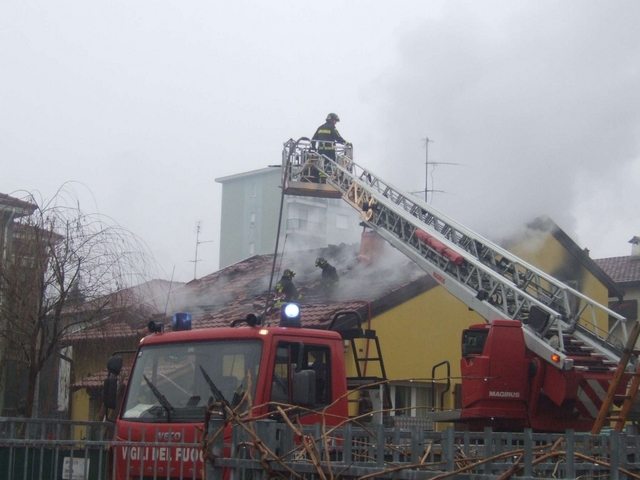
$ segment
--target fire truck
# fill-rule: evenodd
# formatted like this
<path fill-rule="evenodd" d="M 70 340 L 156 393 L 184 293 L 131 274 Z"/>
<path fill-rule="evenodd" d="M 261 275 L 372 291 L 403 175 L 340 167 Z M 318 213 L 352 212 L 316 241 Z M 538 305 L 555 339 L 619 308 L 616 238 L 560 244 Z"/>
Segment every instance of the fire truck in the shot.
<path fill-rule="evenodd" d="M 300 305 L 287 303 L 281 310 L 278 326 L 267 326 L 260 316 L 250 314 L 246 318 L 233 320 L 227 328 L 192 329 L 190 313 L 174 314 L 171 332 L 164 333 L 161 324 L 150 322 L 149 329 L 152 333 L 141 340 L 116 422 L 118 442 L 111 452 L 115 457 L 116 479 L 159 478 L 169 474 L 171 478 L 199 478 L 203 460 L 202 451 L 196 444 L 201 441 L 206 408 L 214 402 L 223 403 L 240 415 L 247 412 L 253 417 L 280 419 L 277 406 L 295 405 L 305 410 L 298 415 L 302 424 L 312 425 L 323 422 L 334 426 L 348 417 L 348 391 L 383 380 L 385 374 L 379 342 L 373 330 L 363 330 L 361 318 L 356 310 L 336 313 L 327 330 L 301 328 Z M 104 399 L 107 408 L 117 409 L 117 377 L 123 366 L 123 355 L 113 355 L 108 362 L 109 376 L 105 382 Z M 383 376 L 365 376 L 360 366 L 365 359 L 358 357 L 358 341 L 373 341 L 375 353 L 369 353 L 366 362 L 377 361 Z M 351 346 L 357 368 L 357 376 L 347 378 L 344 342 Z"/>
<path fill-rule="evenodd" d="M 491 427 L 507 430 L 530 428 L 542 431 L 590 430 L 615 394 L 624 394 L 631 375 L 624 359 L 629 357 L 626 346 L 635 344 L 637 329 L 628 332 L 626 319 L 441 214 L 423 201 L 396 188 L 354 162 L 351 149 L 338 150 L 335 160 L 317 153 L 308 139 L 286 141 L 283 152 L 283 194 L 341 198 L 360 212 L 362 222 L 437 280 L 444 288 L 483 317 L 487 323 L 472 325 L 461 334 L 462 409 L 434 419 L 462 421 L 471 428 Z M 357 312 L 342 312 L 335 317 L 327 330 L 301 328 L 299 306 L 290 303 L 283 308 L 279 326 L 267 325 L 256 315 L 231 321 L 228 328 L 192 329 L 190 314 L 176 314 L 170 333 L 155 324 L 148 325 L 153 333 L 140 342 L 116 421 L 119 444 L 114 450 L 117 479 L 144 478 L 152 473 L 188 478 L 200 478 L 201 451 L 176 446 L 170 442 L 197 443 L 201 437 L 205 410 L 214 400 L 251 415 L 277 419 L 276 405 L 293 405 L 305 409 L 299 420 L 309 425 L 321 421 L 336 424 L 349 417 L 348 391 L 386 379 L 379 342 L 374 331 L 364 329 Z M 108 362 L 109 378 L 105 381 L 104 398 L 107 408 L 117 409 L 117 377 L 122 367 L 122 356 L 113 356 Z M 346 377 L 345 342 L 350 342 L 357 376 Z M 373 341 L 377 352 L 358 359 L 356 341 Z M 366 377 L 360 364 L 378 361 L 380 375 Z M 152 442 L 153 446 L 142 451 L 131 446 L 132 442 Z M 171 472 L 154 470 L 159 462 Z M 244 401 L 250 391 L 251 405 Z"/>
<path fill-rule="evenodd" d="M 351 147 L 336 146 L 335 160 L 317 153 L 312 142 L 304 138 L 285 142 L 283 152 L 283 192 L 290 195 L 306 195 L 343 199 L 359 212 L 364 226 L 375 232 L 432 276 L 449 292 L 485 319 L 486 323 L 472 326 L 462 332 L 462 354 L 461 365 L 462 409 L 436 418 L 462 420 L 472 428 L 520 429 L 529 427 L 540 431 L 597 430 L 601 427 L 614 399 L 624 400 L 623 415 L 618 418 L 617 428 L 621 428 L 637 389 L 637 375 L 627 392 L 636 359 L 631 354 L 638 336 L 638 325 L 631 328 L 625 318 L 444 215 L 420 199 L 397 188 L 354 162 Z"/>

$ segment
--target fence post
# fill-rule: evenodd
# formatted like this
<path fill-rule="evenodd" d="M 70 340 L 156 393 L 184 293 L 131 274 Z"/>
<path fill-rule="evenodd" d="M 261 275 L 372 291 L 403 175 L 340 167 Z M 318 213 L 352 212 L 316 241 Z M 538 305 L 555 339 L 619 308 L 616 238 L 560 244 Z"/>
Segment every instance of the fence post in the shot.
<path fill-rule="evenodd" d="M 449 426 L 444 433 L 442 444 L 442 456 L 444 457 L 446 464 L 446 471 L 449 472 L 454 471 L 454 462 L 455 444 L 454 446 L 455 438 L 455 432 L 453 426 Z"/>
<path fill-rule="evenodd" d="M 619 450 L 621 447 L 619 434 L 615 430 L 611 430 L 610 435 L 610 453 L 609 457 L 610 467 L 610 480 L 619 480 Z"/>
<path fill-rule="evenodd" d="M 384 425 L 379 423 L 377 431 L 377 443 L 376 448 L 377 452 L 376 453 L 377 467 L 382 468 L 384 467 L 384 462 L 385 438 Z"/>
<path fill-rule="evenodd" d="M 353 445 L 352 432 L 352 425 L 349 421 L 343 428 L 343 462 L 346 468 L 348 468 L 352 462 L 352 449 Z"/>
<path fill-rule="evenodd" d="M 485 460 L 489 458 L 493 455 L 493 433 L 491 427 L 484 427 L 484 456 Z M 492 475 L 492 462 L 488 461 L 490 462 L 485 463 L 483 469 L 485 475 Z"/>
<path fill-rule="evenodd" d="M 223 480 L 224 475 L 222 467 L 215 466 L 215 458 L 222 458 L 224 453 L 224 431 L 212 441 L 213 437 L 218 430 L 223 427 L 224 421 L 222 418 L 212 417 L 209 422 L 208 429 L 208 437 L 210 443 L 208 446 L 208 452 L 206 452 L 206 480 Z"/>
<path fill-rule="evenodd" d="M 567 479 L 575 479 L 575 440 L 574 429 L 568 429 L 565 434 L 566 448 L 565 446 L 566 476 Z"/>
<path fill-rule="evenodd" d="M 533 436 L 532 429 L 528 428 L 524 430 L 524 458 L 523 456 L 524 464 L 524 477 L 532 477 L 532 469 L 533 453 L 532 449 L 533 445 Z"/>
<path fill-rule="evenodd" d="M 420 444 L 420 439 L 419 437 L 420 431 L 417 425 L 413 425 L 411 429 L 411 454 L 410 461 L 413 465 L 417 464 L 420 458 L 419 452 Z"/>

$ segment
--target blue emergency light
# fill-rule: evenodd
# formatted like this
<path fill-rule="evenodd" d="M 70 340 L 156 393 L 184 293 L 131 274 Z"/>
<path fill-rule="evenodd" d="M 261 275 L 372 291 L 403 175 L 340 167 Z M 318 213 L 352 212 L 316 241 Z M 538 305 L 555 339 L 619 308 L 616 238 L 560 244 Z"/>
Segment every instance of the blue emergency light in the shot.
<path fill-rule="evenodd" d="M 282 307 L 281 312 L 280 327 L 290 327 L 301 328 L 300 307 L 297 303 L 288 303 Z"/>
<path fill-rule="evenodd" d="M 180 312 L 182 313 L 175 313 L 173 317 L 172 324 L 172 331 L 182 331 L 191 330 L 191 313 L 186 313 Z"/>

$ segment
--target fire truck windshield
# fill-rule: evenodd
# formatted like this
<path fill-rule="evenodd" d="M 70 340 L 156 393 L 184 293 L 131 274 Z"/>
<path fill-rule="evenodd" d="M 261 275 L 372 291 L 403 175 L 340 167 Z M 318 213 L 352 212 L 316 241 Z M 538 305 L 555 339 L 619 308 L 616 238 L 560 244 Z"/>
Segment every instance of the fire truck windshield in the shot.
<path fill-rule="evenodd" d="M 257 381 L 261 350 L 261 342 L 252 340 L 230 341 L 221 341 L 143 346 L 140 350 L 130 377 L 122 418 L 144 422 L 202 422 L 207 404 L 215 399 L 210 381 L 231 405 L 235 406 L 243 397 L 250 377 L 254 390 Z"/>

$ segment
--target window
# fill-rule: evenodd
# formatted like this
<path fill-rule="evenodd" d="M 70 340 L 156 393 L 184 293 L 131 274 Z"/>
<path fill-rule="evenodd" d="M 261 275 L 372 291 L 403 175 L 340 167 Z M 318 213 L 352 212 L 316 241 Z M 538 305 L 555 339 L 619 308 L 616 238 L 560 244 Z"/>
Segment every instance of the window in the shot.
<path fill-rule="evenodd" d="M 256 197 L 256 185 L 257 184 L 253 183 L 251 185 L 251 197 Z"/>
<path fill-rule="evenodd" d="M 488 330 L 484 329 L 480 330 L 476 329 L 463 330 L 462 349 L 462 356 L 466 357 L 470 355 L 481 355 L 488 335 Z"/>
<path fill-rule="evenodd" d="M 394 407 L 396 416 L 410 416 L 410 410 L 407 410 L 412 406 L 411 397 L 411 388 L 402 386 L 396 386 L 394 396 Z"/>
<path fill-rule="evenodd" d="M 255 212 L 252 212 L 250 215 L 250 226 L 253 227 L 255 226 L 256 220 L 256 216 Z"/>
<path fill-rule="evenodd" d="M 255 244 L 252 242 L 250 242 L 249 245 L 249 254 L 251 255 L 255 254 Z"/>
<path fill-rule="evenodd" d="M 430 385 L 414 382 L 410 385 L 391 385 L 391 397 L 395 411 L 391 415 L 398 417 L 426 417 L 432 402 L 431 399 L 431 389 Z"/>
<path fill-rule="evenodd" d="M 315 407 L 331 404 L 331 378 L 330 349 L 323 345 L 304 345 L 300 343 L 292 343 L 280 342 L 276 351 L 272 383 L 271 398 L 272 402 L 292 404 L 291 391 L 291 382 L 294 376 L 300 372 L 312 370 L 315 374 Z M 301 361 L 300 367 L 296 364 Z M 300 352 L 301 346 L 303 350 Z"/>
<path fill-rule="evenodd" d="M 259 341 L 249 340 L 228 340 L 224 341 L 172 343 L 165 345 L 149 345 L 140 349 L 129 381 L 129 389 L 124 404 L 123 417 L 136 422 L 161 422 L 193 423 L 201 422 L 207 407 L 219 392 L 233 406 L 238 405 L 250 383 L 250 378 L 254 379 L 258 378 L 262 346 Z M 255 382 L 250 393 L 255 395 Z M 211 385 L 218 389 L 217 393 Z"/>

